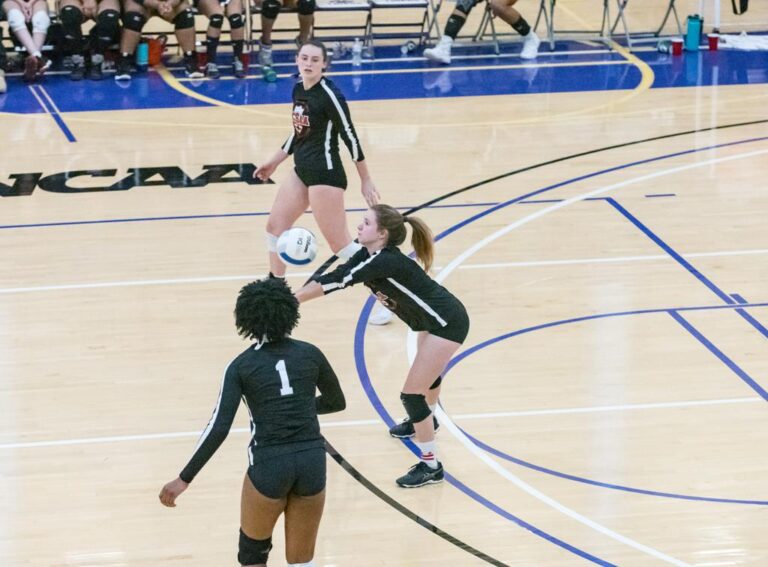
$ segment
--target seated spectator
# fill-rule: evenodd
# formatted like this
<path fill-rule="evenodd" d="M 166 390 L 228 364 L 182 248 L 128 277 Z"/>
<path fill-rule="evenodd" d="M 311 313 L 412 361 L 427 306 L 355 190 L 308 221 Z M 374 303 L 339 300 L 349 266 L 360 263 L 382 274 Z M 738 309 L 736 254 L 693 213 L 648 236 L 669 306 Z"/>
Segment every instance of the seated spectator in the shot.
<path fill-rule="evenodd" d="M 247 71 L 242 61 L 245 32 L 245 21 L 243 15 L 243 0 L 195 0 L 198 11 L 209 18 L 209 25 L 206 32 L 207 54 L 207 61 L 205 73 L 209 78 L 218 79 L 220 75 L 216 61 L 218 46 L 220 39 L 225 13 L 230 25 L 230 32 L 233 49 L 233 72 L 236 77 L 245 78 Z"/>
<path fill-rule="evenodd" d="M 141 32 L 148 19 L 156 15 L 173 24 L 175 28 L 175 34 L 184 55 L 185 74 L 191 78 L 200 78 L 204 76 L 198 66 L 195 48 L 195 20 L 194 15 L 187 0 L 123 0 L 123 30 L 120 45 L 120 56 L 118 60 L 115 78 L 118 82 L 131 80 L 131 60 L 141 37 Z"/>
<path fill-rule="evenodd" d="M 86 55 L 89 55 L 87 69 L 89 78 L 96 80 L 102 79 L 102 67 L 104 59 L 104 53 L 111 44 L 119 42 L 120 36 L 120 9 L 119 0 L 60 0 L 59 16 L 64 32 L 64 48 L 72 57 L 73 66 L 70 76 L 71 80 L 82 80 L 86 73 Z M 87 43 L 83 36 L 82 29 L 83 22 L 90 19 L 96 22 L 91 34 L 91 40 Z M 90 49 L 86 49 L 86 43 L 90 44 Z"/>
<path fill-rule="evenodd" d="M 28 54 L 24 62 L 23 81 L 32 82 L 41 77 L 46 69 L 50 66 L 50 61 L 44 58 L 41 51 L 46 39 L 48 30 L 50 26 L 50 19 L 46 0 L 4 0 L 2 7 L 6 14 L 10 30 L 19 42 L 26 50 Z"/>
<path fill-rule="evenodd" d="M 272 32 L 275 22 L 284 3 L 290 8 L 296 8 L 298 13 L 299 29 L 299 34 L 296 40 L 298 47 L 311 38 L 314 21 L 314 14 L 316 6 L 316 0 L 263 0 L 261 6 L 261 20 L 262 36 L 260 41 L 259 58 L 259 64 L 263 66 L 272 66 L 273 62 L 272 53 Z"/>

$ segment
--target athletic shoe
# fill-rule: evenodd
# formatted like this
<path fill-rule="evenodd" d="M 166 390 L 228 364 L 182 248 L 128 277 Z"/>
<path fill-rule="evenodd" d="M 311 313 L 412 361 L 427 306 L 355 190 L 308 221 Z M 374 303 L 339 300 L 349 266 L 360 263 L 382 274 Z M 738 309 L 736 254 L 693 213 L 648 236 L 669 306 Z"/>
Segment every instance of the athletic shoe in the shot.
<path fill-rule="evenodd" d="M 414 426 L 410 418 L 406 417 L 400 423 L 395 425 L 389 429 L 389 434 L 393 437 L 402 439 L 405 438 L 412 438 L 415 434 Z M 438 432 L 440 427 L 436 418 L 433 415 L 434 431 Z"/>
<path fill-rule="evenodd" d="M 538 51 L 541 41 L 535 32 L 532 29 L 523 39 L 523 46 L 520 55 L 521 59 L 534 59 L 537 57 Z"/>
<path fill-rule="evenodd" d="M 246 77 L 247 71 L 242 61 L 237 57 L 233 62 L 233 73 L 236 78 L 241 78 L 241 79 Z"/>
<path fill-rule="evenodd" d="M 374 307 L 373 312 L 370 316 L 368 320 L 368 324 L 372 325 L 381 326 L 385 325 L 391 322 L 393 317 L 393 313 L 388 309 L 382 305 L 377 303 Z"/>
<path fill-rule="evenodd" d="M 205 72 L 206 76 L 212 79 L 217 79 L 221 76 L 217 65 L 213 62 L 208 62 L 206 66 Z"/>
<path fill-rule="evenodd" d="M 70 74 L 70 79 L 74 81 L 78 81 L 82 80 L 85 76 L 86 71 L 84 57 L 81 55 L 72 55 L 72 61 L 73 65 Z"/>
<path fill-rule="evenodd" d="M 29 83 L 34 82 L 37 76 L 38 70 L 38 59 L 35 55 L 30 55 L 25 58 L 24 64 L 23 81 Z"/>
<path fill-rule="evenodd" d="M 262 45 L 260 45 L 258 56 L 259 64 L 263 67 L 269 67 L 273 66 L 272 48 Z"/>
<path fill-rule="evenodd" d="M 451 53 L 452 39 L 447 36 L 443 36 L 434 48 L 425 49 L 423 53 L 428 60 L 439 63 L 449 65 L 451 62 Z"/>
<path fill-rule="evenodd" d="M 442 464 L 438 462 L 437 469 L 433 469 L 426 463 L 421 461 L 409 469 L 408 473 L 396 480 L 396 482 L 400 487 L 407 488 L 413 488 L 420 487 L 425 485 L 438 483 L 444 481 L 444 472 Z"/>
<path fill-rule="evenodd" d="M 115 81 L 131 81 L 131 65 L 127 57 L 120 56 L 117 61 L 116 66 Z"/>
<path fill-rule="evenodd" d="M 195 79 L 203 78 L 204 74 L 198 65 L 197 56 L 194 52 L 189 55 L 184 55 L 184 61 L 185 73 L 188 78 Z"/>
<path fill-rule="evenodd" d="M 98 81 L 103 79 L 103 55 L 99 54 L 94 54 L 91 59 L 91 63 L 88 69 L 88 77 L 89 79 Z"/>

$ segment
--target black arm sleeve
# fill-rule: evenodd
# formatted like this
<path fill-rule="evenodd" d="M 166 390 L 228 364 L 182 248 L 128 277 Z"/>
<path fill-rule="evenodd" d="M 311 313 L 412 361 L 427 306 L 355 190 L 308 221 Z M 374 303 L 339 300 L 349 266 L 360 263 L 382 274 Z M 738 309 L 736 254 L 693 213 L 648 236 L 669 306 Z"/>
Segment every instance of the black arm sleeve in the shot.
<path fill-rule="evenodd" d="M 198 473 L 213 455 L 227 437 L 237 411 L 242 394 L 242 388 L 235 363 L 233 361 L 226 370 L 218 400 L 212 416 L 206 428 L 201 436 L 194 454 L 189 462 L 179 475 L 183 481 L 190 483 Z"/>
<path fill-rule="evenodd" d="M 324 414 L 342 411 L 346 408 L 346 401 L 337 376 L 324 354 L 318 350 L 320 367 L 320 373 L 318 378 L 317 387 L 322 395 L 316 397 L 316 406 L 317 414 Z"/>
<path fill-rule="evenodd" d="M 322 287 L 324 295 L 349 286 L 377 279 L 385 278 L 393 274 L 393 267 L 389 258 L 380 250 L 369 256 L 365 249 L 361 249 L 346 263 L 340 266 L 330 273 L 322 275 L 315 279 Z"/>

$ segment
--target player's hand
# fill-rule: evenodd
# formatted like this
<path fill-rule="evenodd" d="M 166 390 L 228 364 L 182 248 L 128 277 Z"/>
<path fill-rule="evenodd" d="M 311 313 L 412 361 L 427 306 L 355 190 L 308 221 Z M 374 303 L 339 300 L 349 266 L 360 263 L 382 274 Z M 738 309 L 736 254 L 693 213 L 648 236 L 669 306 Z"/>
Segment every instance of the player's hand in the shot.
<path fill-rule="evenodd" d="M 176 498 L 188 488 L 189 484 L 177 477 L 177 478 L 167 483 L 162 489 L 159 495 L 160 502 L 165 506 L 170 507 L 174 507 L 176 506 L 175 502 Z"/>
<path fill-rule="evenodd" d="M 378 204 L 380 200 L 380 196 L 376 188 L 371 179 L 367 179 L 362 182 L 361 187 L 361 191 L 365 200 L 369 207 Z"/>
<path fill-rule="evenodd" d="M 161 17 L 165 17 L 169 16 L 172 12 L 173 8 L 170 2 L 166 1 L 162 1 L 158 3 L 157 10 Z"/>
<path fill-rule="evenodd" d="M 258 178 L 262 181 L 268 181 L 271 176 L 277 168 L 277 165 L 270 162 L 266 162 L 268 163 L 263 164 L 256 169 L 254 173 L 254 178 Z"/>

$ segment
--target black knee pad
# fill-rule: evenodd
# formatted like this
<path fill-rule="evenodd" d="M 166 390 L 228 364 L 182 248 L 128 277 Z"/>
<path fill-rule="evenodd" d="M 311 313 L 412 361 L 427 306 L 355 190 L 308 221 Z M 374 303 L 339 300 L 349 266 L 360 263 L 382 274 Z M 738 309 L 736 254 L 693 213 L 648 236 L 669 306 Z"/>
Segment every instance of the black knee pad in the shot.
<path fill-rule="evenodd" d="M 442 380 L 442 376 L 443 375 L 439 376 L 438 377 L 435 381 L 430 387 L 431 388 L 428 389 L 433 390 L 437 388 L 441 385 Z"/>
<path fill-rule="evenodd" d="M 281 2 L 277 0 L 263 0 L 261 11 L 263 16 L 269 19 L 276 19 L 279 13 L 282 6 Z"/>
<path fill-rule="evenodd" d="M 227 17 L 229 21 L 231 30 L 242 28 L 244 25 L 244 20 L 241 14 L 234 14 Z"/>
<path fill-rule="evenodd" d="M 114 10 L 106 10 L 98 14 L 96 22 L 98 37 L 100 42 L 104 42 L 108 44 L 119 39 L 120 30 L 119 21 L 120 15 L 118 11 Z"/>
<path fill-rule="evenodd" d="M 223 25 L 224 17 L 222 14 L 213 14 L 209 19 L 209 25 L 214 28 L 221 29 Z"/>
<path fill-rule="evenodd" d="M 146 17 L 142 14 L 138 12 L 125 12 L 123 19 L 123 24 L 125 29 L 140 33 L 146 23 Z"/>
<path fill-rule="evenodd" d="M 69 5 L 62 8 L 59 15 L 61 23 L 64 28 L 65 32 L 69 34 L 70 29 L 75 28 L 79 31 L 83 21 L 83 13 L 77 6 Z"/>
<path fill-rule="evenodd" d="M 240 530 L 239 544 L 238 561 L 242 565 L 266 564 L 269 553 L 272 547 L 271 541 L 271 537 L 264 540 L 255 540 L 250 538 Z"/>
<path fill-rule="evenodd" d="M 411 394 L 401 393 L 400 398 L 403 405 L 408 416 L 413 423 L 418 423 L 429 417 L 431 415 L 431 411 L 427 403 L 424 395 L 420 394 Z"/>
<path fill-rule="evenodd" d="M 194 15 L 191 9 L 186 9 L 175 16 L 173 21 L 175 30 L 182 30 L 186 29 L 193 28 L 195 23 L 194 19 Z"/>
<path fill-rule="evenodd" d="M 297 10 L 300 15 L 310 15 L 314 14 L 316 6 L 316 0 L 297 0 Z"/>

